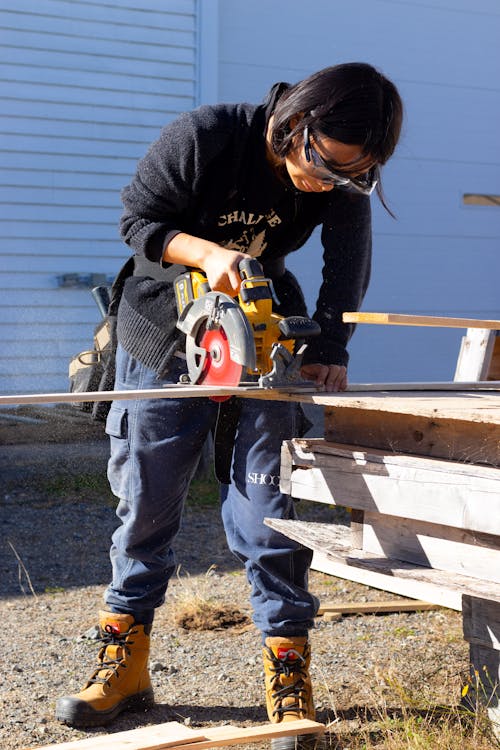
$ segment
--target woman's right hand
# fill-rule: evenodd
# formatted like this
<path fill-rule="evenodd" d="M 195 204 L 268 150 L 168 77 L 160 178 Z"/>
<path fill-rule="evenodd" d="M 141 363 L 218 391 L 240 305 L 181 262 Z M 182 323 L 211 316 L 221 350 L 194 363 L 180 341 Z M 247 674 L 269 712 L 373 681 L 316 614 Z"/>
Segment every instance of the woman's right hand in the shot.
<path fill-rule="evenodd" d="M 164 249 L 162 258 L 164 262 L 176 263 L 202 269 L 206 275 L 211 290 L 234 296 L 238 293 L 241 283 L 239 271 L 239 263 L 248 256 L 240 252 L 229 250 L 213 242 L 182 232 L 174 236 Z"/>
<path fill-rule="evenodd" d="M 212 247 L 207 248 L 206 255 L 202 263 L 201 268 L 206 274 L 209 285 L 212 290 L 234 296 L 238 293 L 241 283 L 241 279 L 239 271 L 239 265 L 241 261 L 249 257 L 243 253 L 229 250 L 214 243 L 206 243 Z"/>

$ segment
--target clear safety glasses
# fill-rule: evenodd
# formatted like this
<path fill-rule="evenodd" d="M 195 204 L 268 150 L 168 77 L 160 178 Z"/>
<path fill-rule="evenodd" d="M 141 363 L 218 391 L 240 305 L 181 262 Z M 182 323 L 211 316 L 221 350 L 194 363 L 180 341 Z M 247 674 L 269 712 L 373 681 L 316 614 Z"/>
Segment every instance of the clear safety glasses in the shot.
<path fill-rule="evenodd" d="M 366 195 L 371 195 L 377 185 L 376 172 L 376 167 L 372 167 L 367 173 L 356 176 L 349 176 L 336 171 L 328 164 L 314 148 L 310 142 L 308 125 L 303 132 L 305 159 L 314 171 L 314 174 L 323 182 L 331 184 L 347 189 L 351 189 Z"/>

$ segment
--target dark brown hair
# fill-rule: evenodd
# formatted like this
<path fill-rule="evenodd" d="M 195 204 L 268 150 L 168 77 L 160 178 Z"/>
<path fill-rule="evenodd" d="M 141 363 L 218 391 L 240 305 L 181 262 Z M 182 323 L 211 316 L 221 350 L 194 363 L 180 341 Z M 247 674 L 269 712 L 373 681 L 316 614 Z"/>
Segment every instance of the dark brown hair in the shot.
<path fill-rule="evenodd" d="M 315 73 L 298 83 L 287 88 L 279 98 L 274 108 L 271 138 L 272 149 L 277 156 L 284 158 L 292 148 L 297 136 L 301 137 L 305 126 L 309 126 L 309 132 L 318 137 L 324 136 L 349 144 L 361 145 L 364 156 L 370 156 L 377 162 L 377 173 L 380 166 L 386 163 L 393 153 L 400 137 L 403 115 L 403 104 L 395 85 L 368 63 L 352 62 L 326 68 Z M 384 200 L 378 173 L 377 192 L 385 208 L 390 212 Z M 291 121 L 297 119 L 295 126 L 291 128 Z"/>

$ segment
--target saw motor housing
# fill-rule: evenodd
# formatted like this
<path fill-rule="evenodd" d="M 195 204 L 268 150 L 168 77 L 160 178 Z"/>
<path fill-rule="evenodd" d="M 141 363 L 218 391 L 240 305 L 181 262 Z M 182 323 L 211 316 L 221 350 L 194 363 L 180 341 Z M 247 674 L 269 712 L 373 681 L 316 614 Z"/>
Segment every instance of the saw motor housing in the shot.
<path fill-rule="evenodd" d="M 211 291 L 205 275 L 200 271 L 192 270 L 178 276 L 174 283 L 176 300 L 179 317 L 177 325 L 186 335 L 186 356 L 190 383 L 206 383 L 207 367 L 211 369 L 210 384 L 235 385 L 238 378 L 238 368 L 227 369 L 227 358 L 242 368 L 238 381 L 259 379 L 261 385 L 279 385 L 284 376 L 284 370 L 296 360 L 294 353 L 297 340 L 320 334 L 319 325 L 311 319 L 299 316 L 283 317 L 273 312 L 273 298 L 276 302 L 271 280 L 264 276 L 260 263 L 253 258 L 242 260 L 239 266 L 241 285 L 237 298 Z M 297 360 L 294 375 L 289 370 L 290 383 L 295 379 L 300 364 Z"/>

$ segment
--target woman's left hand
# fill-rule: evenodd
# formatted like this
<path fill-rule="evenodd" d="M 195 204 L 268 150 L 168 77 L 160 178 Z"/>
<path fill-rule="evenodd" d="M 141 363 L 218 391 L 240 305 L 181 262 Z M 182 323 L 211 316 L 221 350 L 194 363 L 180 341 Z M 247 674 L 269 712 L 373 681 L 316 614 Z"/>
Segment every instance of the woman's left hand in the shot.
<path fill-rule="evenodd" d="M 348 385 L 347 376 L 347 371 L 346 367 L 337 365 L 325 365 L 317 363 L 304 365 L 301 369 L 301 374 L 305 379 L 314 381 L 316 385 L 324 385 L 327 392 L 334 392 L 345 391 Z"/>

